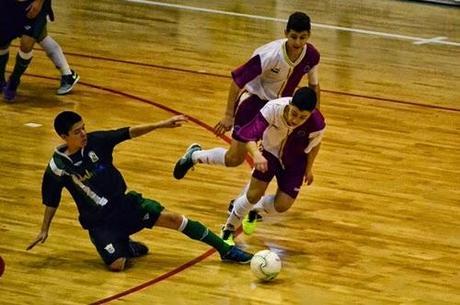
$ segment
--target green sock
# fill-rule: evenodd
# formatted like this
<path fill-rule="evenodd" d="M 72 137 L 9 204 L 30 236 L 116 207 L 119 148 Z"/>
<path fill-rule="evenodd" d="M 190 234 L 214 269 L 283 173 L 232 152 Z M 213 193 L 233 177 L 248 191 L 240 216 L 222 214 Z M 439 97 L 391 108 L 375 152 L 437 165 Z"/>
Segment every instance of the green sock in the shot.
<path fill-rule="evenodd" d="M 16 57 L 16 62 L 12 73 L 9 80 L 13 87 L 18 85 L 20 81 L 20 79 L 22 75 L 26 70 L 28 66 L 32 59 L 33 58 L 27 59 L 29 60 L 23 59 L 18 53 Z"/>
<path fill-rule="evenodd" d="M 182 232 L 186 235 L 192 239 L 201 241 L 213 247 L 222 255 L 226 254 L 230 249 L 232 247 L 225 243 L 221 238 L 211 231 L 205 226 L 199 222 L 188 219 L 188 223 Z"/>
<path fill-rule="evenodd" d="M 6 82 L 5 81 L 5 73 L 6 67 L 9 57 L 9 52 L 8 52 L 5 54 L 0 55 L 0 83 Z"/>

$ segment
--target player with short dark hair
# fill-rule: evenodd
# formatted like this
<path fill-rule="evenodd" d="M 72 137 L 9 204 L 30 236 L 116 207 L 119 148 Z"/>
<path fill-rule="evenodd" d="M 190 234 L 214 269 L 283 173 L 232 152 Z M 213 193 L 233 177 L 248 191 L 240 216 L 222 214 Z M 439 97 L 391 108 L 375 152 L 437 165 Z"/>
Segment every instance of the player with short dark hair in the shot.
<path fill-rule="evenodd" d="M 232 210 L 223 229 L 223 239 L 232 245 L 235 230 L 249 211 L 253 211 L 243 222 L 243 231 L 247 234 L 252 234 L 256 224 L 256 212 L 263 212 L 274 215 L 284 212 L 292 206 L 304 181 L 309 185 L 313 182 L 312 166 L 319 150 L 325 127 L 325 121 L 319 110 L 315 108 L 317 101 L 315 92 L 310 88 L 304 87 L 297 90 L 292 98 L 288 97 L 272 100 L 267 103 L 250 123 L 245 125 L 236 132 L 235 137 L 246 145 L 254 160 L 254 169 L 247 190 L 234 201 Z M 278 188 L 275 195 L 264 195 L 270 182 L 276 176 Z M 257 141 L 261 141 L 261 149 L 257 146 Z"/>
<path fill-rule="evenodd" d="M 222 260 L 243 263 L 248 263 L 253 255 L 234 246 L 230 246 L 201 223 L 167 210 L 158 202 L 134 191 L 127 192 L 127 186 L 121 173 L 113 164 L 113 150 L 116 145 L 126 140 L 140 136 L 161 128 L 173 128 L 181 126 L 188 119 L 180 114 L 164 121 L 107 131 L 86 132 L 85 125 L 80 115 L 71 111 L 64 111 L 57 115 L 54 122 L 55 130 L 65 143 L 57 147 L 44 173 L 42 184 L 42 198 L 45 209 L 44 217 L 40 233 L 27 249 L 30 249 L 39 242 L 43 243 L 47 238 L 51 222 L 60 203 L 63 188 L 67 189 L 76 203 L 79 213 L 79 220 L 83 228 L 88 230 L 90 238 L 103 260 L 110 270 L 119 271 L 124 269 L 127 259 L 147 254 L 148 249 L 144 244 L 130 240 L 131 235 L 145 228 L 156 226 L 177 230 L 193 239 L 201 241 L 215 248 L 219 253 Z"/>

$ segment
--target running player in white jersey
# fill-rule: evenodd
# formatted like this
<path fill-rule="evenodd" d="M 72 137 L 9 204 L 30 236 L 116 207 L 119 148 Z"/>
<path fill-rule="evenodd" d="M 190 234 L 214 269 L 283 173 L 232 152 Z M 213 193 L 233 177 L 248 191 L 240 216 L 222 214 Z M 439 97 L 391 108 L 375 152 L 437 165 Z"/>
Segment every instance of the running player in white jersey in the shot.
<path fill-rule="evenodd" d="M 229 148 L 215 148 L 207 150 L 202 150 L 200 145 L 192 144 L 187 150 L 183 157 L 177 161 L 173 174 L 176 179 L 182 179 L 190 168 L 199 163 L 222 165 L 228 167 L 234 167 L 242 164 L 247 154 L 246 145 L 234 136 L 238 131 L 252 120 L 267 101 L 282 97 L 291 96 L 305 74 L 308 74 L 309 87 L 315 91 L 318 101 L 320 93 L 318 78 L 318 66 L 320 55 L 313 45 L 307 42 L 310 36 L 311 25 L 309 16 L 301 12 L 295 12 L 289 18 L 285 32 L 286 38 L 271 42 L 257 49 L 249 60 L 243 65 L 232 71 L 232 82 L 230 87 L 225 116 L 215 127 L 215 134 L 221 136 L 233 126 L 232 140 Z"/>
<path fill-rule="evenodd" d="M 253 210 L 252 217 L 246 218 L 243 222 L 243 231 L 247 234 L 252 234 L 255 228 L 255 218 L 256 212 L 263 212 L 274 215 L 287 211 L 293 204 L 303 183 L 311 184 L 313 180 L 312 166 L 319 150 L 321 141 L 325 128 L 325 122 L 321 112 L 316 108 L 316 93 L 310 88 L 304 87 L 297 90 L 292 98 L 288 97 L 278 99 L 268 102 L 260 111 L 250 123 L 236 131 L 235 137 L 246 145 L 254 160 L 254 170 L 247 190 L 234 201 L 234 206 L 223 229 L 223 239 L 230 244 L 234 244 L 233 239 L 234 232 L 249 211 Z M 278 187 L 275 195 L 264 195 L 269 183 L 276 175 Z M 257 141 L 261 141 L 261 151 L 257 145 Z"/>

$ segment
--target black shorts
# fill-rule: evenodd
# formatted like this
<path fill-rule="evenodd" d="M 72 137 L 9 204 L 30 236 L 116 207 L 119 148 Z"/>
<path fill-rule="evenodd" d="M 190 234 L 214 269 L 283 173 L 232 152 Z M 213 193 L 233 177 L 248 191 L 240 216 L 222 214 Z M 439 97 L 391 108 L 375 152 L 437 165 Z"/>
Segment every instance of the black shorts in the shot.
<path fill-rule="evenodd" d="M 291 163 L 287 165 L 282 165 L 279 159 L 272 154 L 265 150 L 261 151 L 268 163 L 268 170 L 265 172 L 261 172 L 256 169 L 253 170 L 252 177 L 265 182 L 269 182 L 276 176 L 278 187 L 280 190 L 290 196 L 291 198 L 296 199 L 302 186 L 307 163 L 307 159 L 306 155 L 297 157 L 293 160 L 290 160 Z"/>
<path fill-rule="evenodd" d="M 88 229 L 90 238 L 104 262 L 108 265 L 112 264 L 115 260 L 121 257 L 128 257 L 128 246 L 129 236 L 145 228 L 152 228 L 160 215 L 164 208 L 161 204 L 154 200 L 143 198 L 141 194 L 134 192 L 130 192 L 126 194 L 122 203 L 123 206 L 117 215 L 110 218 L 102 225 Z"/>
<path fill-rule="evenodd" d="M 13 6 L 10 2 L 2 0 L 0 6 L 0 47 L 8 46 L 12 40 L 23 35 L 29 36 L 33 38 L 37 41 L 40 41 L 47 36 L 47 17 L 50 13 L 50 9 L 43 7 L 39 14 L 33 19 L 27 19 L 25 9 L 19 5 Z"/>
<path fill-rule="evenodd" d="M 262 100 L 256 95 L 251 95 L 243 94 L 240 98 L 236 107 L 235 112 L 234 121 L 234 125 L 232 133 L 232 138 L 237 140 L 242 141 L 236 134 L 237 131 L 244 126 L 252 121 L 263 107 L 264 107 L 268 100 Z"/>
<path fill-rule="evenodd" d="M 29 36 L 33 38 L 38 42 L 39 42 L 45 38 L 47 34 L 47 13 L 43 11 L 39 13 L 39 15 L 34 19 L 27 19 L 24 23 L 20 36 L 25 35 Z"/>

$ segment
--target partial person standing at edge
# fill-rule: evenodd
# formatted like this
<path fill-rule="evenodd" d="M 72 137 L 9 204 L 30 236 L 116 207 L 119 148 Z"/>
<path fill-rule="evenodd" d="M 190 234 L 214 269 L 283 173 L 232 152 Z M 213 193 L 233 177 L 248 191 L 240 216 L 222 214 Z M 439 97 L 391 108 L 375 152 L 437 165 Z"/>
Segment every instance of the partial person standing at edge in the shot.
<path fill-rule="evenodd" d="M 6 101 L 13 101 L 16 97 L 21 77 L 28 67 L 32 59 L 33 52 L 32 52 L 35 42 L 39 43 L 56 67 L 61 73 L 61 81 L 56 93 L 61 96 L 70 92 L 79 79 L 78 74 L 70 68 L 66 58 L 59 44 L 51 37 L 47 34 L 47 17 L 54 21 L 54 15 L 51 6 L 51 0 L 2 0 L 0 3 L 0 88 Z M 5 79 L 5 71 L 9 56 L 9 48 L 11 41 L 20 36 L 20 47 L 16 59 L 14 68 L 7 83 Z"/>
<path fill-rule="evenodd" d="M 82 227 L 88 231 L 91 240 L 103 260 L 110 270 L 115 271 L 124 270 L 128 259 L 147 254 L 148 249 L 144 244 L 130 240 L 131 235 L 143 229 L 155 226 L 178 230 L 190 238 L 204 242 L 217 250 L 222 260 L 243 263 L 249 263 L 253 255 L 228 244 L 198 221 L 194 221 L 184 216 L 165 209 L 159 202 L 146 198 L 141 194 L 133 191 L 127 192 L 127 186 L 121 173 L 113 164 L 113 151 L 115 146 L 122 142 L 151 132 L 158 129 L 179 127 L 188 120 L 185 116 L 179 115 L 163 121 L 106 131 L 86 132 L 84 121 L 80 115 L 71 111 L 64 111 L 57 115 L 54 121 L 55 132 L 63 139 L 64 144 L 57 147 L 45 171 L 42 182 L 42 201 L 45 206 L 44 216 L 40 232 L 26 250 L 31 249 L 38 243 L 46 241 L 52 220 L 60 203 L 63 188 L 67 189 L 76 203 L 79 213 L 79 219 Z"/>
<path fill-rule="evenodd" d="M 235 138 L 235 133 L 251 121 L 268 101 L 283 97 L 292 96 L 296 88 L 306 73 L 308 77 L 308 86 L 315 91 L 319 106 L 320 94 L 318 71 L 320 55 L 314 46 L 308 42 L 311 32 L 311 22 L 309 16 L 302 12 L 295 12 L 289 17 L 285 31 L 286 38 L 273 41 L 256 49 L 252 57 L 243 65 L 232 71 L 232 81 L 229 92 L 225 114 L 223 118 L 214 128 L 216 135 L 221 136 L 233 127 L 231 144 L 228 149 L 220 147 L 207 150 L 203 150 L 199 144 L 191 144 L 185 154 L 176 163 L 173 174 L 176 179 L 182 179 L 195 164 L 200 163 L 230 167 L 234 167 L 242 164 L 247 154 L 246 144 Z"/>

